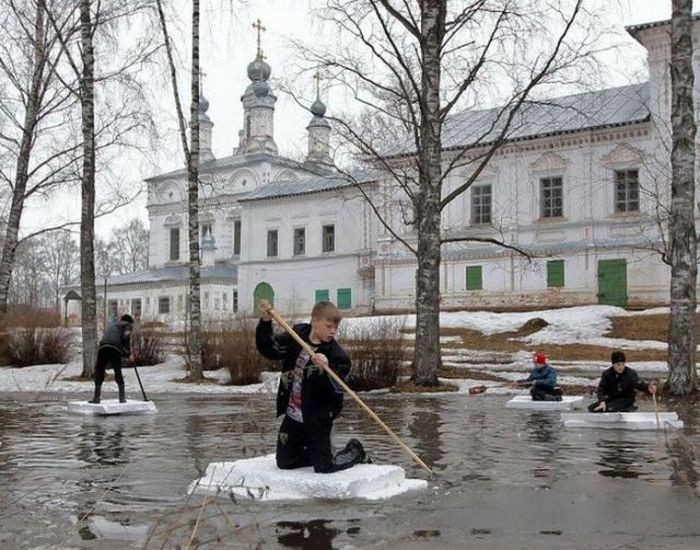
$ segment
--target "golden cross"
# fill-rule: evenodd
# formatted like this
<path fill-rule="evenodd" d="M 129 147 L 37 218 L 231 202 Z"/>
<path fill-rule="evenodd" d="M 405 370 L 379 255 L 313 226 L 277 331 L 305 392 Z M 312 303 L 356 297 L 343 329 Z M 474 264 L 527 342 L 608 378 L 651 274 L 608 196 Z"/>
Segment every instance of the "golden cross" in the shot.
<path fill-rule="evenodd" d="M 262 54 L 261 49 L 261 32 L 267 31 L 266 30 L 266 29 L 262 24 L 259 18 L 258 18 L 256 22 L 251 25 L 257 30 L 257 52 L 259 57 Z"/>

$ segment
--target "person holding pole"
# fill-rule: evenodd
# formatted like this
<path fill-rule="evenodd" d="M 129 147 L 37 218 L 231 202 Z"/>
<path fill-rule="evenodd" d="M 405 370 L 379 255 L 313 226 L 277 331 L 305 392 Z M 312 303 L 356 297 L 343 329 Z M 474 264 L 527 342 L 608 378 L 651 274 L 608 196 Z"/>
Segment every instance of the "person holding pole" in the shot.
<path fill-rule="evenodd" d="M 88 402 L 96 404 L 100 403 L 101 387 L 105 377 L 105 372 L 108 365 L 114 370 L 115 378 L 119 391 L 119 403 L 126 403 L 125 388 L 121 364 L 122 357 L 128 357 L 130 362 L 134 363 L 134 356 L 130 348 L 130 339 L 133 319 L 129 314 L 124 314 L 119 321 L 107 327 L 99 345 L 94 376 L 94 398 Z"/>
<path fill-rule="evenodd" d="M 624 352 L 618 350 L 611 353 L 611 366 L 603 372 L 597 390 L 597 401 L 589 405 L 588 412 L 630 412 L 636 409 L 634 404 L 636 395 L 635 390 L 649 393 L 655 398 L 657 391 L 656 382 L 648 383 L 640 379 L 636 371 L 626 365 L 626 358 Z"/>
<path fill-rule="evenodd" d="M 294 326 L 293 330 L 308 347 L 303 347 L 287 333 L 274 334 L 270 314 L 271 306 L 267 300 L 260 300 L 259 307 L 262 315 L 256 330 L 256 347 L 263 356 L 269 359 L 282 361 L 282 370 L 277 396 L 277 416 L 284 415 L 278 434 L 276 450 L 276 463 L 281 470 L 312 466 L 317 473 L 330 473 L 346 469 L 368 460 L 360 440 L 350 439 L 344 448 L 334 454 L 331 444 L 331 433 L 333 422 L 343 409 L 343 391 L 324 370 L 329 368 L 343 380 L 347 379 L 351 364 L 349 357 L 335 339 L 336 332 L 342 316 L 336 306 L 330 302 L 319 302 L 313 307 L 310 323 L 302 323 Z"/>

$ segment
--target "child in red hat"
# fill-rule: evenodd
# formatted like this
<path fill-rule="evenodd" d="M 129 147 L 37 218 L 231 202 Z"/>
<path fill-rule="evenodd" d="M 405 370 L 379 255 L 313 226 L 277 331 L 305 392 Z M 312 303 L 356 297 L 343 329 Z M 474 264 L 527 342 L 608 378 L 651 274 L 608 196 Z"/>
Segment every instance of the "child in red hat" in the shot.
<path fill-rule="evenodd" d="M 530 386 L 532 399 L 538 401 L 562 401 L 561 390 L 556 388 L 557 376 L 556 370 L 548 364 L 546 355 L 542 352 L 536 352 L 533 357 L 534 367 L 527 378 L 516 381 L 514 385 L 521 386 Z"/>

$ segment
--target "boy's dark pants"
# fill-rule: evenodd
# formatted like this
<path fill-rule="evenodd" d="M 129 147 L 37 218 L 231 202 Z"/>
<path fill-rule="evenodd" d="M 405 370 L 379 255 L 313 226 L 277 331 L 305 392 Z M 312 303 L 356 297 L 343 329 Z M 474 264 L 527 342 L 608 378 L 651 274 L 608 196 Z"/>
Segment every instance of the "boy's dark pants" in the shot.
<path fill-rule="evenodd" d="M 627 412 L 635 410 L 634 404 L 635 400 L 634 398 L 619 398 L 606 401 L 606 412 Z M 602 411 L 595 411 L 594 409 L 599 405 L 601 401 L 597 401 L 588 407 L 589 412 L 604 412 Z"/>
<path fill-rule="evenodd" d="M 104 381 L 106 368 L 108 364 L 114 371 L 115 377 L 119 390 L 119 398 L 121 402 L 125 402 L 125 391 L 121 365 L 121 356 L 120 352 L 112 348 L 106 347 L 99 348 L 95 369 L 95 391 L 93 401 L 98 403 L 100 399 L 101 386 Z"/>
<path fill-rule="evenodd" d="M 558 388 L 540 384 L 533 384 L 530 391 L 532 399 L 535 401 L 540 401 L 561 400 L 562 391 Z"/>
<path fill-rule="evenodd" d="M 276 458 L 277 466 L 281 469 L 292 469 L 313 466 L 316 473 L 330 473 L 346 469 L 361 461 L 361 457 L 355 448 L 347 446 L 334 455 L 331 448 L 331 436 L 332 422 L 331 418 L 322 420 L 314 419 L 300 423 L 285 415 L 279 430 L 276 452 Z"/>

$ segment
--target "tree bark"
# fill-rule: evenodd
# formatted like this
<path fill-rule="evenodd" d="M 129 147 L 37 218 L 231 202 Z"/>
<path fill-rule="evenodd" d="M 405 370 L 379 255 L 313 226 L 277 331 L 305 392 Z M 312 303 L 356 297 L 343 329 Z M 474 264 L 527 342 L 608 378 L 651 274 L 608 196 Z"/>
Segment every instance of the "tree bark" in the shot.
<path fill-rule="evenodd" d="M 42 95 L 41 91 L 44 84 L 44 71 L 46 64 L 45 19 L 45 9 L 44 0 L 38 0 L 34 22 L 34 61 L 31 84 L 28 94 L 25 112 L 22 135 L 17 163 L 10 210 L 8 215 L 5 234 L 0 261 L 0 315 L 7 313 L 8 296 L 18 239 L 19 228 L 22 216 L 26 190 L 29 174 L 29 165 L 35 138 L 35 133 Z"/>
<path fill-rule="evenodd" d="M 429 386 L 438 384 L 437 373 L 441 364 L 439 335 L 440 279 L 439 269 L 441 260 L 440 243 L 440 231 L 441 211 L 440 204 L 442 165 L 440 101 L 441 60 L 440 55 L 445 30 L 446 4 L 440 0 L 426 0 L 421 5 L 421 85 L 422 91 L 420 135 L 419 191 L 414 202 L 414 208 L 416 212 L 418 245 L 416 283 L 416 343 L 413 360 L 414 380 L 416 384 Z"/>
<path fill-rule="evenodd" d="M 80 0 L 81 55 L 82 61 L 82 73 L 80 79 L 80 94 L 82 118 L 83 153 L 81 184 L 81 232 L 80 236 L 81 268 L 83 369 L 80 377 L 89 378 L 93 374 L 96 355 L 97 341 L 96 296 L 94 262 L 94 225 L 95 189 L 94 78 L 93 28 L 90 10 L 90 0 Z"/>
<path fill-rule="evenodd" d="M 672 96 L 671 209 L 669 224 L 669 239 L 671 270 L 669 335 L 669 363 L 670 373 L 667 384 L 671 394 L 686 395 L 694 390 L 696 381 L 694 325 L 695 321 L 697 273 L 697 238 L 694 215 L 695 191 L 695 176 L 694 171 L 696 126 L 693 99 L 694 77 L 692 63 L 692 0 L 672 0 L 673 10 L 671 24 L 671 78 Z"/>
<path fill-rule="evenodd" d="M 190 143 L 188 163 L 188 221 L 189 255 L 190 331 L 188 351 L 189 377 L 194 380 L 199 380 L 203 378 L 201 351 L 201 323 L 200 278 L 199 225 L 198 217 L 199 183 L 198 173 L 199 165 L 199 27 L 200 20 L 199 0 L 193 0 L 192 10 L 192 45 L 191 102 Z"/>

